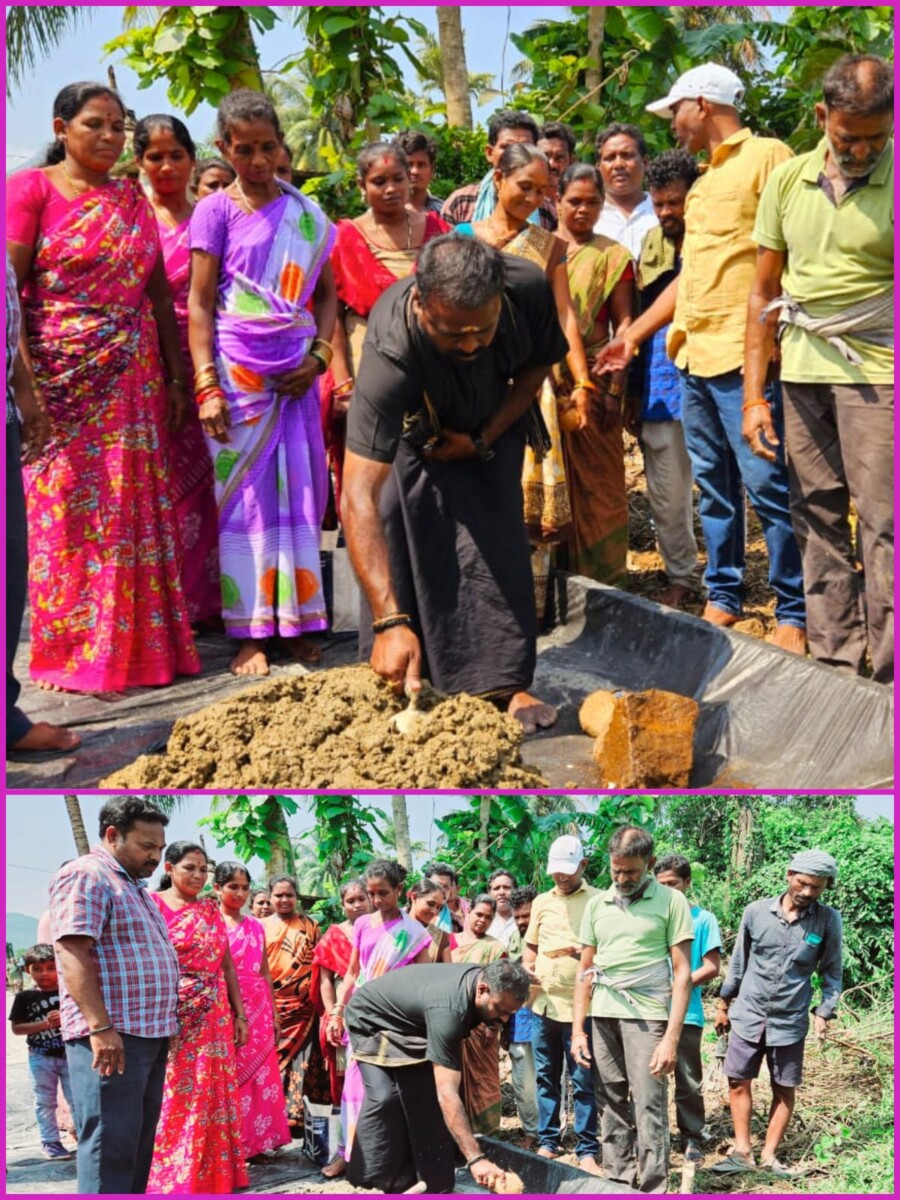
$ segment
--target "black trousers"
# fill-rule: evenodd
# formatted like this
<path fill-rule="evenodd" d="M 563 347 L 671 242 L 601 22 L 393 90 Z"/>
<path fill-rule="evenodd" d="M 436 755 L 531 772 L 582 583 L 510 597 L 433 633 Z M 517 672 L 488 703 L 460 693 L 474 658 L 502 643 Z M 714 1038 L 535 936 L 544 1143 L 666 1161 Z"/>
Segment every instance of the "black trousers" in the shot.
<path fill-rule="evenodd" d="M 453 1191 L 455 1180 L 454 1143 L 447 1127 L 438 1101 L 432 1065 L 427 1062 L 414 1066 L 387 1068 L 359 1062 L 365 1089 L 365 1098 L 356 1130 L 346 1176 L 352 1186 L 379 1189 L 386 1193 L 402 1193 L 420 1181 L 426 1182 L 428 1193 L 448 1193 Z"/>

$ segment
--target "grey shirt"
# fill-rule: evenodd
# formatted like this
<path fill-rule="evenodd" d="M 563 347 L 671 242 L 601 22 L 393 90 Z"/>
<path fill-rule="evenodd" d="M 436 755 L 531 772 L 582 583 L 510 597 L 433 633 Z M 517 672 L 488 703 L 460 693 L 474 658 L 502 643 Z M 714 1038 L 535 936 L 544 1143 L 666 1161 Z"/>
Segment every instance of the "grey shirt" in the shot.
<path fill-rule="evenodd" d="M 728 1015 L 733 1029 L 744 1040 L 758 1043 L 764 1036 L 767 1046 L 784 1046 L 803 1040 L 808 1032 L 813 973 L 818 973 L 822 981 L 822 1002 L 814 1011 L 825 1019 L 833 1017 L 842 988 L 842 921 L 838 911 L 815 901 L 791 923 L 782 912 L 781 896 L 752 902 L 744 911 L 734 951 L 720 994 L 725 999 L 733 999 Z"/>

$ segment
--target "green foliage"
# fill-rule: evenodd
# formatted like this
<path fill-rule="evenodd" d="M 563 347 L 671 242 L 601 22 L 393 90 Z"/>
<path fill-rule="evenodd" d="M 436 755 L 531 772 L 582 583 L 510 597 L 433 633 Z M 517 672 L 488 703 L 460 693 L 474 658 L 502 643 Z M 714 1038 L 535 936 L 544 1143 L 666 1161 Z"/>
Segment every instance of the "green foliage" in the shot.
<path fill-rule="evenodd" d="M 601 796 L 588 801 L 589 810 L 581 811 L 570 797 L 556 797 L 543 799 L 513 795 L 497 795 L 491 799 L 487 855 L 481 851 L 480 797 L 472 797 L 467 806 L 435 823 L 443 834 L 434 858 L 449 860 L 460 873 L 460 886 L 464 893 L 471 895 L 482 889 L 490 872 L 502 868 L 509 870 L 520 886 L 531 884 L 544 891 L 550 885 L 545 870 L 548 849 L 552 841 L 565 834 L 574 834 L 583 840 L 589 863 L 586 875 L 594 885 L 605 886 L 609 883 L 606 843 L 613 830 L 621 824 L 637 824 L 652 830 L 656 801 L 648 796 Z"/>
<path fill-rule="evenodd" d="M 233 843 L 240 862 L 248 862 L 255 857 L 269 864 L 273 859 L 276 847 L 286 857 L 289 872 L 293 865 L 293 852 L 286 825 L 286 817 L 299 811 L 297 801 L 286 795 L 231 795 L 222 800 L 214 801 L 213 810 L 209 815 L 198 820 L 198 824 L 209 828 L 218 845 Z"/>
<path fill-rule="evenodd" d="M 86 14 L 83 6 L 43 5 L 6 5 L 6 17 L 7 97 L 11 96 L 14 90 L 21 87 L 27 73 L 33 70 L 38 61 L 53 52 L 60 44 L 66 35 L 76 31 Z"/>
<path fill-rule="evenodd" d="M 460 185 L 481 180 L 488 167 L 484 149 L 487 142 L 487 133 L 481 126 L 471 130 L 443 125 L 430 125 L 420 122 L 416 122 L 409 127 L 422 129 L 436 140 L 437 146 L 436 172 L 431 185 L 431 192 L 444 199 Z"/>
<path fill-rule="evenodd" d="M 313 854 L 319 869 L 301 876 L 310 884 L 315 878 L 317 890 L 313 893 L 325 897 L 311 909 L 313 914 L 327 922 L 340 919 L 339 888 L 344 881 L 360 875 L 376 855 L 374 837 L 380 837 L 384 814 L 381 809 L 365 804 L 358 796 L 326 794 L 310 798 L 309 805 L 315 819 L 315 829 L 297 839 L 299 847 L 305 850 L 306 860 L 311 867 Z M 301 882 L 301 890 L 307 890 Z"/>
<path fill-rule="evenodd" d="M 106 53 L 125 51 L 124 63 L 138 74 L 141 89 L 160 79 L 168 80 L 167 96 L 172 104 L 190 115 L 202 101 L 216 108 L 230 91 L 241 86 L 263 90 L 253 30 L 266 31 L 273 27 L 278 17 L 270 7 L 252 5 L 218 6 L 164 6 L 155 25 L 128 30 L 103 46 Z"/>
<path fill-rule="evenodd" d="M 693 881 L 697 902 L 717 913 L 727 949 L 731 949 L 744 907 L 753 900 L 783 892 L 788 861 L 800 850 L 815 847 L 834 855 L 840 869 L 837 884 L 823 900 L 841 912 L 844 926 L 844 973 L 846 989 L 892 970 L 892 930 L 894 859 L 894 828 L 884 819 L 873 821 L 858 816 L 852 795 L 753 796 L 750 806 L 753 818 L 748 871 L 736 871 L 732 865 L 738 796 L 682 796 L 666 798 L 658 830 L 658 853 L 677 852 L 706 867 L 705 877 Z"/>
<path fill-rule="evenodd" d="M 786 22 L 752 19 L 755 9 L 729 6 L 654 6 L 614 6 L 607 9 L 602 50 L 602 74 L 607 78 L 599 94 L 590 97 L 585 83 L 587 31 L 586 6 L 573 7 L 573 18 L 541 21 L 511 39 L 526 58 L 514 71 L 520 78 L 513 88 L 513 102 L 533 111 L 541 119 L 566 119 L 576 128 L 582 157 L 593 158 L 592 143 L 597 131 L 612 120 L 635 123 L 643 130 L 653 154 L 672 147 L 669 123 L 647 115 L 644 105 L 662 96 L 680 73 L 706 60 L 725 62 L 742 77 L 747 89 L 741 111 L 748 125 L 758 133 L 782 138 L 798 151 L 809 149 L 818 139 L 812 103 L 820 96 L 821 78 L 839 55 L 850 52 L 868 52 L 893 57 L 892 9 L 886 6 L 794 6 Z"/>

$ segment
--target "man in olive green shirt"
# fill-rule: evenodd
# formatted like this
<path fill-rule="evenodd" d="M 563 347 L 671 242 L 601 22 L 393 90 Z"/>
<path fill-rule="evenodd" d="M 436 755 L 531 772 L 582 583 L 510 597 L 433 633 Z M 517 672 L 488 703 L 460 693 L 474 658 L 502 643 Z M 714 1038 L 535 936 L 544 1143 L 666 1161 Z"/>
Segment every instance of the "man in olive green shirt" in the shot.
<path fill-rule="evenodd" d="M 593 897 L 586 907 L 581 930 L 581 971 L 575 997 L 571 1050 L 579 1065 L 589 1068 L 593 1057 L 597 1107 L 601 1113 L 601 1144 L 604 1170 L 607 1180 L 645 1192 L 666 1192 L 668 1179 L 669 1143 L 666 1076 L 674 1071 L 681 1032 L 690 997 L 691 985 L 690 951 L 694 933 L 689 904 L 680 892 L 660 885 L 653 876 L 653 837 L 640 828 L 625 825 L 614 833 L 609 844 L 611 887 Z M 584 1023 L 590 1009 L 590 1046 Z"/>
<path fill-rule="evenodd" d="M 893 388 L 894 372 L 893 65 L 873 55 L 850 55 L 836 62 L 824 80 L 824 103 L 814 107 L 825 137 L 814 150 L 774 169 L 761 198 L 753 236 L 759 247 L 756 274 L 747 314 L 743 436 L 758 457 L 773 460 L 778 439 L 761 386 L 779 328 L 792 521 L 803 561 L 810 651 L 815 658 L 852 674 L 864 672 L 868 645 L 875 680 L 893 683 Z M 849 517 L 851 501 L 859 517 L 854 548 Z M 862 596 L 858 557 L 864 564 L 865 592 Z"/>
<path fill-rule="evenodd" d="M 532 1005 L 532 1046 L 537 1082 L 539 1156 L 556 1159 L 559 1152 L 562 1066 L 565 1058 L 572 1079 L 576 1152 L 580 1168 L 599 1175 L 596 1096 L 590 1069 L 577 1063 L 570 1052 L 573 1006 L 580 951 L 580 930 L 587 904 L 598 891 L 583 881 L 587 862 L 582 844 L 575 836 L 558 837 L 550 847 L 547 870 L 556 886 L 534 899 L 522 961 L 542 986 Z"/>

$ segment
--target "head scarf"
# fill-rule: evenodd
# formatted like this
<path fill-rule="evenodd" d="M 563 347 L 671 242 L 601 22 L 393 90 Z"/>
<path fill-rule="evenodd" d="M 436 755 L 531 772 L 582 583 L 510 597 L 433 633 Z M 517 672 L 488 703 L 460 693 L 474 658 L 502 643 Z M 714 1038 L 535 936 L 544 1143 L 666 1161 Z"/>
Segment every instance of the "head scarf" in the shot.
<path fill-rule="evenodd" d="M 825 852 L 815 849 L 800 852 L 793 857 L 788 866 L 788 871 L 817 876 L 826 876 L 836 881 L 838 870 L 835 859 Z"/>

